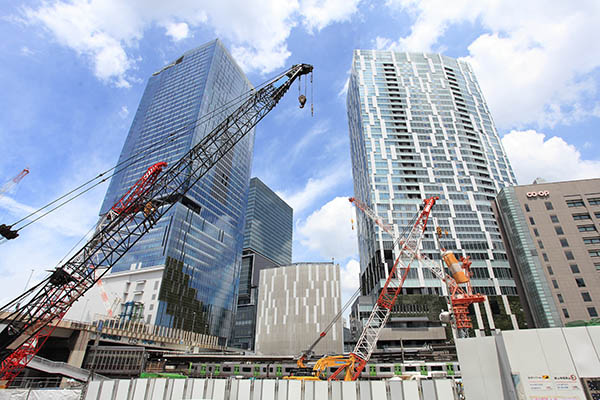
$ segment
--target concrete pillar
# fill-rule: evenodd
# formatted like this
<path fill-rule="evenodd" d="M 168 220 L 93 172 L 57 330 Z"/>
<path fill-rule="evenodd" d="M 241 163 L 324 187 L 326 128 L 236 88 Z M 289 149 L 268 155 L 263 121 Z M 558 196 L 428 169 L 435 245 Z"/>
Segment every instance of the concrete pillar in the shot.
<path fill-rule="evenodd" d="M 90 331 L 85 330 L 74 331 L 77 332 L 77 337 L 68 358 L 67 363 L 75 367 L 81 368 L 82 366 L 90 336 Z M 60 387 L 65 387 L 67 378 L 63 378 L 61 381 Z"/>

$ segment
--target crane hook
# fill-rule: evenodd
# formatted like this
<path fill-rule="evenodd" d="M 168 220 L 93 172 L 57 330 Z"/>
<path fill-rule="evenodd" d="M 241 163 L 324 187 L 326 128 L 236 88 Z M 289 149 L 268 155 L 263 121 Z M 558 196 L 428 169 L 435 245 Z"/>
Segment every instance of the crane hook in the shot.
<path fill-rule="evenodd" d="M 303 109 L 305 105 L 307 100 L 306 96 L 302 94 L 300 94 L 298 98 L 299 102 L 300 103 L 299 108 Z"/>

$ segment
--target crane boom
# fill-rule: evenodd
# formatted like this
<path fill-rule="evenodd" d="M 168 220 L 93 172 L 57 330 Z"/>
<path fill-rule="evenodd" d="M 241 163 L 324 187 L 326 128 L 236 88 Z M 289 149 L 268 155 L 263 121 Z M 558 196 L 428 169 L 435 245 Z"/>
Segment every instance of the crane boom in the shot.
<path fill-rule="evenodd" d="M 0 354 L 2 379 L 10 381 L 20 373 L 50 334 L 52 321 L 62 318 L 72 304 L 88 290 L 177 202 L 182 200 L 187 191 L 239 142 L 248 132 L 272 110 L 298 77 L 312 73 L 312 64 L 297 64 L 258 90 L 252 92 L 246 100 L 178 161 L 174 163 L 152 183 L 135 192 L 135 199 L 130 200 L 99 227 L 93 237 L 71 258 L 52 272 L 26 305 L 12 312 L 0 322 L 6 326 L 0 334 Z M 101 274 L 96 276 L 95 271 L 100 266 L 109 267 Z M 10 350 L 8 346 L 16 346 L 16 350 Z M 22 335 L 27 339 L 19 342 Z"/>
<path fill-rule="evenodd" d="M 438 197 L 432 197 L 424 200 L 423 208 L 418 216 L 416 221 L 404 239 L 399 241 L 401 247 L 399 255 L 390 271 L 376 303 L 351 355 L 355 360 L 352 366 L 347 371 L 346 376 L 350 376 L 354 380 L 360 375 L 375 348 L 378 339 L 389 318 L 392 309 L 405 281 L 412 262 L 418 257 L 420 244 L 424 235 L 430 213 Z"/>
<path fill-rule="evenodd" d="M 468 305 L 475 303 L 480 303 L 485 301 L 485 296 L 474 292 L 468 275 L 468 271 L 471 263 L 468 257 L 460 259 L 462 265 L 460 266 L 452 251 L 441 248 L 442 252 L 441 256 L 443 261 L 439 263 L 432 262 L 427 256 L 421 254 L 420 258 L 433 274 L 439 279 L 447 285 L 449 293 L 449 303 L 452 308 L 454 316 L 452 323 L 462 337 L 467 337 L 468 333 L 468 329 L 472 327 L 468 313 Z M 393 238 L 396 238 L 390 227 L 383 220 L 365 204 L 355 198 L 350 198 L 349 201 L 353 203 L 386 232 Z M 453 271 L 452 276 L 444 270 L 443 263 L 446 263 L 450 271 Z M 442 230 L 439 226 L 436 231 L 439 238 L 442 234 Z M 394 242 L 398 244 L 402 237 L 397 237 Z M 463 288 L 458 284 L 466 284 Z M 462 270 L 467 271 L 466 275 Z"/>

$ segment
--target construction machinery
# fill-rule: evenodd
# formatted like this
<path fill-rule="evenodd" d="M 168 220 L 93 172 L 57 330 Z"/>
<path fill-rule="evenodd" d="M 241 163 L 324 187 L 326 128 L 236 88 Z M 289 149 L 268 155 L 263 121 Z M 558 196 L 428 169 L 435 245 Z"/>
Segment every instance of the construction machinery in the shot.
<path fill-rule="evenodd" d="M 2 198 L 6 193 L 10 191 L 30 172 L 28 168 L 24 168 L 20 173 L 3 185 L 0 189 L 0 198 Z M 17 237 L 18 233 L 11 231 L 10 226 L 4 224 L 0 224 L 0 243 L 5 240 L 9 240 Z"/>
<path fill-rule="evenodd" d="M 328 380 L 336 380 L 342 378 L 347 381 L 356 380 L 361 374 L 376 347 L 377 341 L 390 316 L 392 309 L 401 290 L 413 261 L 421 257 L 419 250 L 421 242 L 424 236 L 431 210 L 439 198 L 435 196 L 424 200 L 420 211 L 416 216 L 410 227 L 406 230 L 406 234 L 398 240 L 399 254 L 390 270 L 386 281 L 381 290 L 380 294 L 366 323 L 354 349 L 348 356 L 342 355 L 325 356 L 317 361 L 309 376 L 295 376 L 290 379 L 311 380 L 317 380 L 326 379 L 326 371 L 330 368 L 335 368 L 334 372 L 329 376 Z"/>
<path fill-rule="evenodd" d="M 441 315 L 442 322 L 449 322 L 457 332 L 457 336 L 463 338 L 468 336 L 469 329 L 473 327 L 469 315 L 468 307 L 472 304 L 485 302 L 486 296 L 473 292 L 470 279 L 471 274 L 470 270 L 471 262 L 468 257 L 461 257 L 459 261 L 452 251 L 439 246 L 441 251 L 441 262 L 437 263 L 427 258 L 425 255 L 421 254 L 419 258 L 422 264 L 430 270 L 432 274 L 442 281 L 447 287 L 449 296 L 449 305 L 450 311 L 447 315 L 443 313 Z M 350 198 L 349 201 L 362 211 L 378 225 L 383 230 L 393 238 L 396 237 L 391 227 L 387 224 L 365 204 L 356 198 Z M 435 230 L 438 241 L 444 233 L 439 225 Z M 447 266 L 449 273 L 444 272 L 444 264 Z M 395 241 L 395 245 L 402 239 L 399 237 Z"/>
<path fill-rule="evenodd" d="M 268 82 L 259 89 L 249 91 L 241 101 L 240 105 L 180 159 L 167 168 L 166 164 L 154 165 L 111 210 L 102 220 L 91 239 L 69 259 L 57 268 L 44 280 L 3 307 L 7 311 L 19 303 L 23 304 L 9 313 L 0 323 L 5 326 L 0 335 L 0 379 L 9 384 L 35 355 L 54 330 L 56 323 L 82 295 L 95 285 L 97 281 L 177 203 L 183 200 L 185 194 L 259 122 L 277 105 L 296 79 L 312 73 L 313 67 L 308 64 L 297 64 Z M 106 268 L 100 275 L 95 273 L 98 268 Z M 193 130 L 194 126 L 187 128 Z"/>

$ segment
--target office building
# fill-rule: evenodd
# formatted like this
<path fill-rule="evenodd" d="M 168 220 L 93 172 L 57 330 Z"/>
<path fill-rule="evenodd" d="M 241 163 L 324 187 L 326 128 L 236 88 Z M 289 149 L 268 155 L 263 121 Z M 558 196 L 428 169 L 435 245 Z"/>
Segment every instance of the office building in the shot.
<path fill-rule="evenodd" d="M 477 334 L 487 334 L 496 329 L 513 329 L 522 318 L 515 284 L 491 205 L 497 192 L 506 186 L 515 185 L 515 179 L 489 111 L 473 72 L 468 63 L 437 54 L 405 53 L 391 51 L 355 50 L 347 97 L 347 104 L 355 196 L 365 202 L 380 216 L 391 224 L 397 236 L 410 225 L 424 199 L 434 196 L 440 197 L 432 212 L 429 233 L 422 242 L 422 252 L 435 262 L 439 261 L 440 246 L 431 234 L 435 225 L 450 233 L 441 239 L 441 246 L 471 258 L 474 290 L 489 296 L 482 308 L 475 304 L 473 317 Z M 382 286 L 399 250 L 393 247 L 394 240 L 359 211 L 357 218 L 362 294 L 373 296 Z M 402 289 L 402 294 L 438 295 L 447 293 L 445 286 L 435 278 L 422 262 L 415 262 Z M 439 321 L 430 321 L 429 327 L 439 326 Z M 407 329 L 411 326 L 410 318 L 405 318 Z"/>
<path fill-rule="evenodd" d="M 250 175 L 254 136 L 252 131 L 195 185 L 190 188 L 183 200 L 179 202 L 131 249 L 112 268 L 112 273 L 142 272 L 158 270 L 161 277 L 158 290 L 145 305 L 145 322 L 168 327 L 185 329 L 220 336 L 223 345 L 231 334 L 242 254 L 245 209 Z M 152 75 L 149 79 L 119 159 L 126 167 L 113 176 L 100 212 L 106 213 L 145 172 L 149 166 L 157 162 L 172 163 L 179 159 L 231 112 L 231 108 L 222 108 L 226 103 L 251 90 L 252 86 L 219 39 L 187 52 Z M 143 274 L 136 274 L 125 297 L 142 298 L 149 289 Z M 202 117 L 210 114 L 213 118 Z"/>
<path fill-rule="evenodd" d="M 598 232 L 600 225 L 600 179 L 582 180 L 514 186 L 505 188 L 498 195 L 495 204 L 504 239 L 523 304 L 530 324 L 538 328 L 557 327 L 579 320 L 587 321 L 598 316 L 600 308 L 600 236 Z"/>
<path fill-rule="evenodd" d="M 293 265 L 261 270 L 258 297 L 258 312 L 256 328 L 256 353 L 268 355 L 296 355 L 307 349 L 318 338 L 320 333 L 329 325 L 341 308 L 340 267 L 331 263 L 298 263 Z M 343 327 L 341 317 L 333 326 L 329 332 L 314 349 L 315 354 L 343 354 Z"/>
<path fill-rule="evenodd" d="M 256 325 L 256 310 L 259 279 L 261 270 L 278 266 L 291 264 L 292 258 L 293 209 L 259 179 L 255 177 L 250 180 L 244 239 L 244 245 L 236 315 L 231 346 L 254 351 L 254 341 Z"/>

